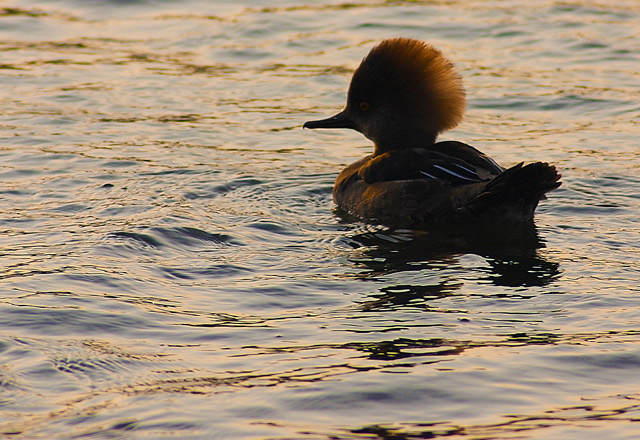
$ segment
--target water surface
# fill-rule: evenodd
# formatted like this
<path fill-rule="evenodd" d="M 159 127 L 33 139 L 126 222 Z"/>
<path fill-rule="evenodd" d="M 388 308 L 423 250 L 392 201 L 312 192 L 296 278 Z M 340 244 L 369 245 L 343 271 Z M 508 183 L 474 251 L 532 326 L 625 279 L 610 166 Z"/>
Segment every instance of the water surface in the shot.
<path fill-rule="evenodd" d="M 0 232 L 2 239 L 0 283 L 0 435 L 18 439 L 81 438 L 460 439 L 637 439 L 640 432 L 640 253 L 638 249 L 640 164 L 640 6 L 634 1 L 469 1 L 353 2 L 266 0 L 258 2 L 25 0 L 0 2 Z M 469 109 L 462 125 L 442 137 L 471 143 L 505 165 L 534 160 L 552 161 L 562 172 L 564 184 L 539 206 L 535 226 L 522 231 L 426 231 L 392 230 L 343 218 L 332 210 L 331 187 L 340 168 L 371 150 L 370 143 L 356 132 L 302 131 L 301 123 L 340 111 L 352 70 L 377 40 L 396 35 L 424 39 L 443 50 L 458 66 L 468 91 Z"/>

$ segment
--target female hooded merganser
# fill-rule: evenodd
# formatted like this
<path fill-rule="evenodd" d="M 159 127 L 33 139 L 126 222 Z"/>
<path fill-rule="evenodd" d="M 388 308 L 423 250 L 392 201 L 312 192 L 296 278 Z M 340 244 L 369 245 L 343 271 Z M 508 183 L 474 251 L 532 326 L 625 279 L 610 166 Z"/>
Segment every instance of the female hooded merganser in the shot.
<path fill-rule="evenodd" d="M 360 132 L 375 143 L 374 153 L 348 166 L 339 174 L 333 189 L 333 199 L 340 208 L 363 219 L 400 226 L 445 223 L 515 223 L 532 221 L 536 206 L 546 193 L 560 186 L 560 176 L 552 165 L 541 162 L 516 165 L 506 170 L 480 151 L 462 142 L 452 141 L 435 142 L 438 134 L 456 126 L 462 118 L 466 103 L 462 81 L 451 63 L 436 49 L 422 41 L 405 38 L 396 38 L 383 41 L 372 49 L 354 73 L 349 89 L 345 109 L 331 118 L 304 123 L 304 128 L 349 128 Z"/>

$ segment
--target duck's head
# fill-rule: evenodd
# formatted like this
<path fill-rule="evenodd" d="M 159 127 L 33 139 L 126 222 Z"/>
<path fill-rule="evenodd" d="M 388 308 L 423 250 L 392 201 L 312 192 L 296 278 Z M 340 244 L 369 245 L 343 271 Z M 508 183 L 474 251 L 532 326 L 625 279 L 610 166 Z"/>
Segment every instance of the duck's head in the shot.
<path fill-rule="evenodd" d="M 439 133 L 455 127 L 462 118 L 466 103 L 462 80 L 455 70 L 453 64 L 444 57 L 440 51 L 422 41 L 405 38 L 396 38 L 383 41 L 372 49 L 355 71 L 350 84 L 345 110 L 330 118 L 306 122 L 303 128 L 349 128 L 357 130 L 375 143 L 377 153 L 402 148 L 424 147 L 433 143 Z"/>

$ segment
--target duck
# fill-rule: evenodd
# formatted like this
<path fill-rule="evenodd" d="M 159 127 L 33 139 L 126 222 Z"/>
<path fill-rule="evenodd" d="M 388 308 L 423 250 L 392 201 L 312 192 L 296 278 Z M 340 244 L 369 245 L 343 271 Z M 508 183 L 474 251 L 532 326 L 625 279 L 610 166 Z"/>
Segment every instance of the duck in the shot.
<path fill-rule="evenodd" d="M 333 199 L 339 211 L 367 222 L 405 227 L 438 224 L 515 224 L 532 222 L 539 201 L 545 199 L 545 194 L 559 187 L 561 176 L 553 165 L 544 162 L 522 163 L 506 168 L 479 150 L 463 142 L 450 140 L 436 141 L 441 133 L 458 125 L 466 109 L 466 94 L 462 81 L 453 64 L 436 48 L 423 41 L 409 38 L 385 39 L 372 48 L 354 72 L 347 92 L 346 107 L 330 118 L 305 122 L 303 129 L 351 129 L 359 132 L 374 143 L 374 152 L 349 165 L 340 172 L 333 187 Z"/>

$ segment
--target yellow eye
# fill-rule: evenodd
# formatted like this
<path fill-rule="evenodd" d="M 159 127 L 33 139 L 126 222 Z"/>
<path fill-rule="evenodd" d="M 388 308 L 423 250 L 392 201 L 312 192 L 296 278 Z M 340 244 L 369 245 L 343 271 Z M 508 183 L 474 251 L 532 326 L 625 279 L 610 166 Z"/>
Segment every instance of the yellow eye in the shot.
<path fill-rule="evenodd" d="M 370 104 L 367 102 L 361 102 L 359 105 L 360 110 L 364 112 L 368 111 L 370 108 Z"/>

